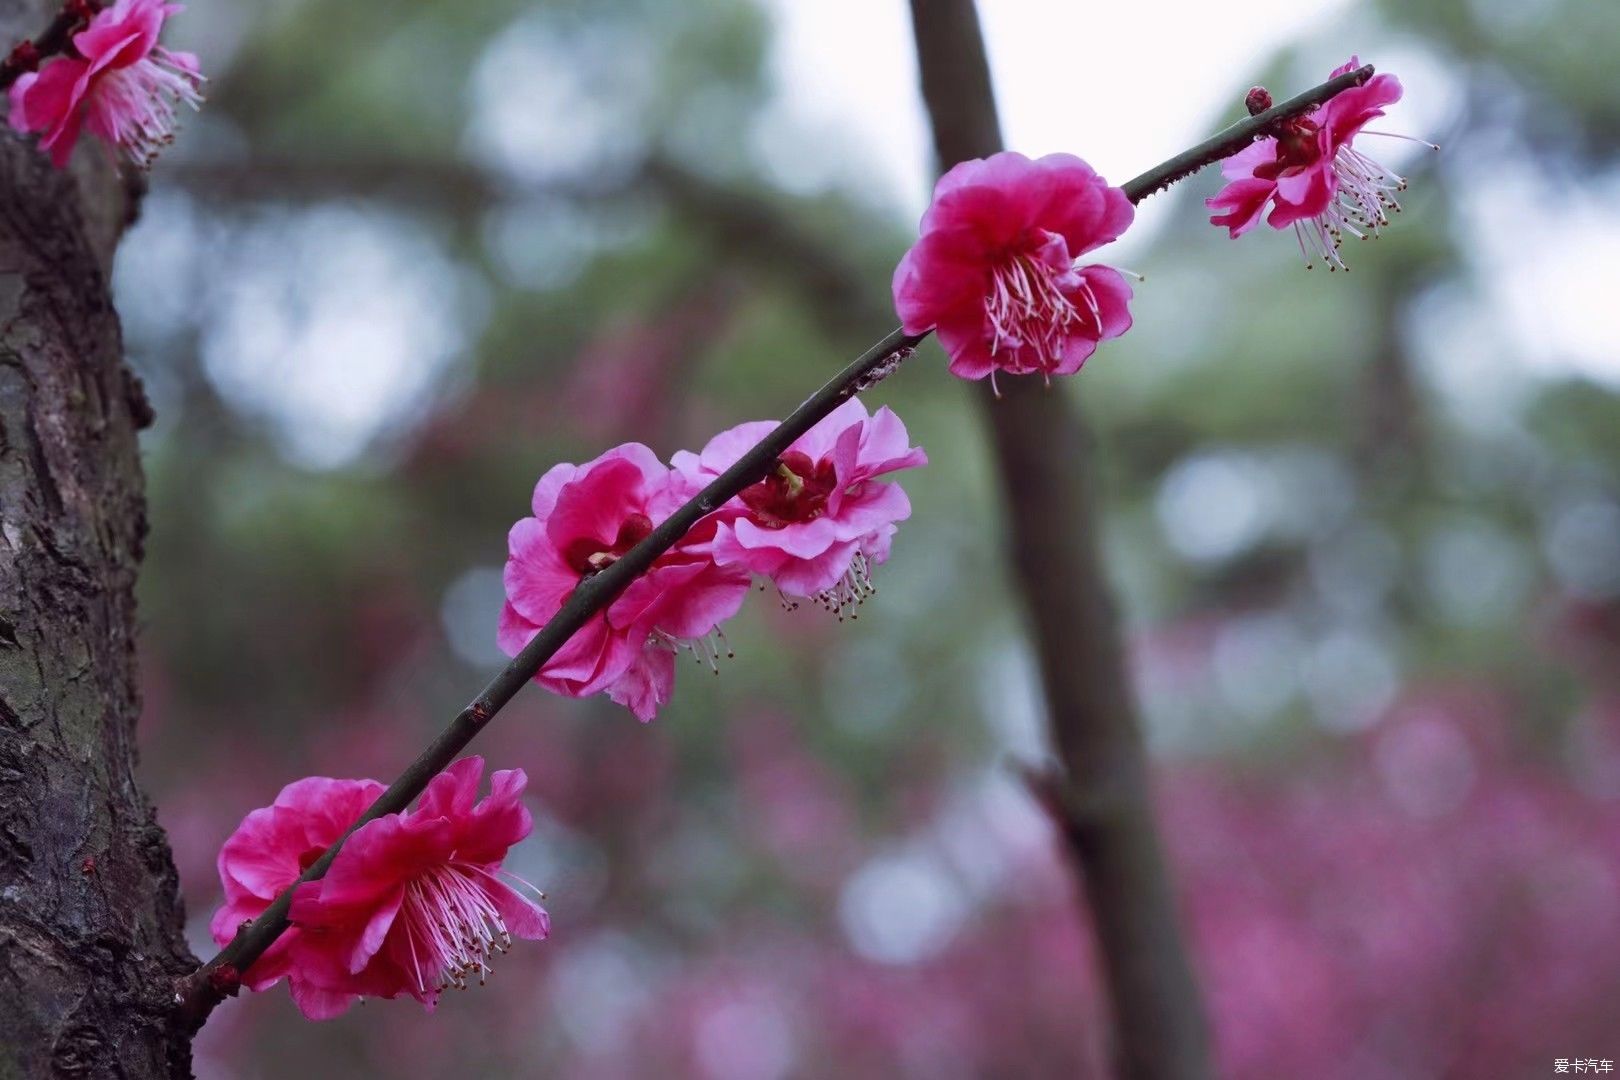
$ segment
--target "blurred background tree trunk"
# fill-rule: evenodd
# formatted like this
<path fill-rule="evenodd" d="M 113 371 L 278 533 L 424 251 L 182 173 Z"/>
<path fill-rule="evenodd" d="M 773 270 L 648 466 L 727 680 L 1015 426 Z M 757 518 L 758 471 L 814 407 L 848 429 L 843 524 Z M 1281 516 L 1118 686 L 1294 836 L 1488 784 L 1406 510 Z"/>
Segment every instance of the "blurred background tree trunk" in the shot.
<path fill-rule="evenodd" d="M 191 967 L 170 847 L 134 777 L 137 714 L 135 581 L 146 529 L 143 479 L 135 433 L 151 416 L 139 383 L 123 364 L 119 323 L 110 301 L 107 272 L 131 199 L 112 167 L 88 148 L 70 172 L 58 172 L 31 146 L 8 133 L 0 139 L 0 1077 L 189 1077 L 189 1039 L 169 1027 L 170 980 Z M 0 17 L 0 44 L 41 30 L 51 16 L 46 4 L 7 5 Z"/>
<path fill-rule="evenodd" d="M 1092 441 L 1063 384 L 1047 387 L 1035 378 L 1005 379 L 999 401 L 985 382 L 974 388 L 993 445 L 1006 513 L 1006 544 L 1032 625 L 1050 731 L 1062 772 L 1045 782 L 1090 907 L 1114 1015 L 1113 1050 L 1121 1076 L 1186 1080 L 1209 1075 L 1206 1025 L 1178 923 L 1175 901 L 1153 815 L 1145 750 L 1135 711 L 1108 585 L 1098 554 L 1091 465 Z M 1003 148 L 988 64 L 973 0 L 911 0 L 922 86 L 941 172 L 964 160 L 989 156 Z"/>

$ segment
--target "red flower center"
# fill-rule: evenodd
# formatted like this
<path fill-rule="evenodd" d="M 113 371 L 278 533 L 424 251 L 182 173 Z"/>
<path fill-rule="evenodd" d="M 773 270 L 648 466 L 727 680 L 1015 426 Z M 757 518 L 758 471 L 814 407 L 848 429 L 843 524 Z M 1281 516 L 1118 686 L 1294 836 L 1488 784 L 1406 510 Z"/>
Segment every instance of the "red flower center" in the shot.
<path fill-rule="evenodd" d="M 653 524 L 648 516 L 636 512 L 627 517 L 622 523 L 612 544 L 606 547 L 596 537 L 581 537 L 569 542 L 563 553 L 564 561 L 584 578 L 606 569 L 653 531 Z"/>
<path fill-rule="evenodd" d="M 1320 128 L 1312 121 L 1304 117 L 1296 117 L 1285 124 L 1277 133 L 1277 155 L 1274 161 L 1265 163 L 1255 168 L 1254 176 L 1268 180 L 1274 180 L 1288 170 L 1308 166 L 1318 161 L 1321 156 L 1317 136 Z"/>
<path fill-rule="evenodd" d="M 782 528 L 789 524 L 813 520 L 824 513 L 828 496 L 837 486 L 837 477 L 832 461 L 825 458 L 814 464 L 804 452 L 791 450 L 782 455 L 775 470 L 763 480 L 743 491 L 740 497 L 762 526 L 769 528 Z"/>
<path fill-rule="evenodd" d="M 309 869 L 324 853 L 326 849 L 320 846 L 316 846 L 308 849 L 299 856 L 298 862 L 300 873 Z"/>

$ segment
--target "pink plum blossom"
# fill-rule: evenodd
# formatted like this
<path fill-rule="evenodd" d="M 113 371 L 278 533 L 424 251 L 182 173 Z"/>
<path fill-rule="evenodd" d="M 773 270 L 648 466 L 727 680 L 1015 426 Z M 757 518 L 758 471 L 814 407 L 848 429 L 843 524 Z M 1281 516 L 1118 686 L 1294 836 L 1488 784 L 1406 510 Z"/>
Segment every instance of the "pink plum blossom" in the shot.
<path fill-rule="evenodd" d="M 1395 75 L 1381 74 L 1332 98 L 1311 115 L 1297 117 L 1283 124 L 1278 136 L 1262 139 L 1224 161 L 1222 170 L 1229 183 L 1205 204 L 1216 212 L 1210 223 L 1227 227 L 1233 239 L 1253 228 L 1270 206 L 1267 223 L 1277 230 L 1293 227 L 1309 266 L 1313 256 L 1321 256 L 1333 270 L 1345 266 L 1338 252 L 1345 233 L 1361 238 L 1377 235 L 1388 222 L 1388 213 L 1400 211 L 1394 194 L 1406 188 L 1406 181 L 1352 146 L 1368 122 L 1384 115 L 1384 107 L 1401 99 L 1402 87 Z M 1335 78 L 1360 66 L 1354 56 L 1330 75 Z"/>
<path fill-rule="evenodd" d="M 838 614 L 869 595 L 871 567 L 886 561 L 897 524 L 910 516 L 910 502 L 898 483 L 876 482 L 884 474 L 927 464 L 924 450 L 910 446 L 904 423 L 886 406 L 870 416 L 861 401 L 852 397 L 791 444 L 766 478 L 746 489 L 719 514 L 710 551 L 717 564 L 769 577 L 785 597 L 811 598 Z M 680 452 L 671 461 L 695 492 L 726 470 L 776 426 L 773 421 L 743 423 L 712 438 L 699 454 Z"/>
<path fill-rule="evenodd" d="M 312 776 L 285 786 L 270 806 L 251 811 L 218 851 L 217 866 L 224 893 L 224 902 L 211 919 L 211 931 L 216 943 L 228 944 L 242 924 L 260 916 L 280 893 L 293 884 L 386 789 L 375 780 L 342 780 Z M 243 975 L 243 984 L 256 991 L 266 989 L 293 971 L 291 951 L 301 932 L 295 927 L 282 934 Z M 293 974 L 294 994 L 298 996 L 298 976 Z"/>
<path fill-rule="evenodd" d="M 504 572 L 507 598 L 498 627 L 498 643 L 513 656 L 555 615 L 578 584 L 618 560 L 683 502 L 684 481 L 642 444 L 620 446 L 583 465 L 559 464 L 542 476 L 533 495 L 533 516 L 518 521 L 509 534 L 509 558 Z M 651 720 L 672 695 L 675 651 L 684 648 L 712 661 L 719 648 L 712 640 L 721 622 L 738 611 L 750 585 L 746 569 L 717 566 L 706 550 L 719 523 L 702 521 L 604 611 L 592 617 L 538 672 L 534 681 L 556 693 L 580 698 L 604 691 L 643 721 Z"/>
<path fill-rule="evenodd" d="M 443 989 L 486 977 L 495 954 L 506 951 L 513 937 L 539 941 L 549 934 L 548 914 L 509 883 L 528 885 L 500 868 L 511 846 L 529 834 L 533 821 L 520 799 L 527 780 L 520 769 L 492 773 L 490 795 L 476 800 L 484 761 L 474 756 L 456 763 L 429 783 L 415 810 L 382 816 L 354 831 L 323 878 L 297 886 L 290 913 L 292 927 L 247 971 L 244 983 L 258 991 L 287 976 L 294 1001 L 307 1018 L 324 1019 L 342 1014 L 356 998 L 411 995 L 431 1008 Z M 226 944 L 244 919 L 256 917 L 346 830 L 384 789 L 377 781 L 314 778 L 288 785 L 272 806 L 250 813 L 221 850 L 218 864 L 227 899 L 211 921 L 215 941 Z"/>
<path fill-rule="evenodd" d="M 40 144 L 57 167 L 65 167 L 83 127 L 110 145 L 121 149 L 137 164 L 145 168 L 174 135 L 177 102 L 198 107 L 202 80 L 195 55 L 165 49 L 156 43 L 166 18 L 183 8 L 160 0 L 119 0 L 111 7 L 98 12 L 72 40 L 75 54 L 50 60 L 38 71 L 24 74 L 11 86 L 9 123 L 17 132 L 42 132 Z"/>
<path fill-rule="evenodd" d="M 1082 159 L 1057 153 L 1033 161 L 1019 153 L 1007 152 L 957 165 L 937 181 L 933 202 L 921 220 L 919 239 L 897 266 L 893 279 L 894 301 L 906 331 L 916 335 L 936 328 L 954 374 L 974 381 L 996 373 L 1053 375 L 1076 373 L 1101 341 L 1121 336 L 1132 325 L 1127 305 L 1133 293 L 1118 270 L 1099 265 L 1076 267 L 1076 258 L 1119 237 L 1133 221 L 1134 208 L 1122 189 L 1108 186 Z"/>

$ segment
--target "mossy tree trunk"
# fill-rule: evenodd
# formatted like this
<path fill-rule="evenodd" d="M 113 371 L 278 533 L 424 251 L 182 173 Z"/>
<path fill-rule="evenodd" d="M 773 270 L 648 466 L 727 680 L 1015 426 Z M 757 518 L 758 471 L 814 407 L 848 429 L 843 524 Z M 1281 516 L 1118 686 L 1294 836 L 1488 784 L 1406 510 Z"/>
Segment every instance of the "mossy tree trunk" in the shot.
<path fill-rule="evenodd" d="M 134 199 L 98 146 L 82 146 L 72 169 L 59 173 L 26 141 L 0 129 L 0 1077 L 189 1077 L 189 1039 L 170 1023 L 173 980 L 195 964 L 184 943 L 176 874 L 165 836 L 134 779 L 137 694 L 135 585 L 146 527 L 143 482 L 135 432 L 150 416 L 138 383 L 123 364 L 119 323 L 109 295 L 109 261 Z M 53 13 L 44 2 L 0 0 L 0 49 L 44 27 Z"/>

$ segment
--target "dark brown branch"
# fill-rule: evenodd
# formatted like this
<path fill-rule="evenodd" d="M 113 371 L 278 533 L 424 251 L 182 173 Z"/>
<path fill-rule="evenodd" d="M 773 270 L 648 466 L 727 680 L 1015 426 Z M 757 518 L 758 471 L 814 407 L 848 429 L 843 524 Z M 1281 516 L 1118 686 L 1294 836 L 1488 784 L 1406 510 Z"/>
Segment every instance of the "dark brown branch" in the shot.
<path fill-rule="evenodd" d="M 928 334 L 910 335 L 897 327 L 816 392 L 755 447 L 612 566 L 581 584 L 559 611 L 335 844 L 305 871 L 299 882 L 317 880 L 327 871 L 348 835 L 374 818 L 405 810 L 432 778 L 445 768 L 564 644 L 702 518 L 763 477 L 791 443 L 848 398 L 870 388 L 891 372 Z M 295 886 L 283 892 L 263 915 L 249 923 L 212 960 L 179 982 L 174 992 L 179 1024 L 196 1031 L 224 997 L 234 992 L 238 979 L 290 925 L 287 916 Z M 1186 174 L 1190 157 L 1211 154 L 1213 147 L 1230 144 L 1242 128 L 1246 140 L 1266 126 L 1315 104 L 1305 94 L 1274 111 L 1255 117 L 1125 185 L 1134 201 Z"/>

